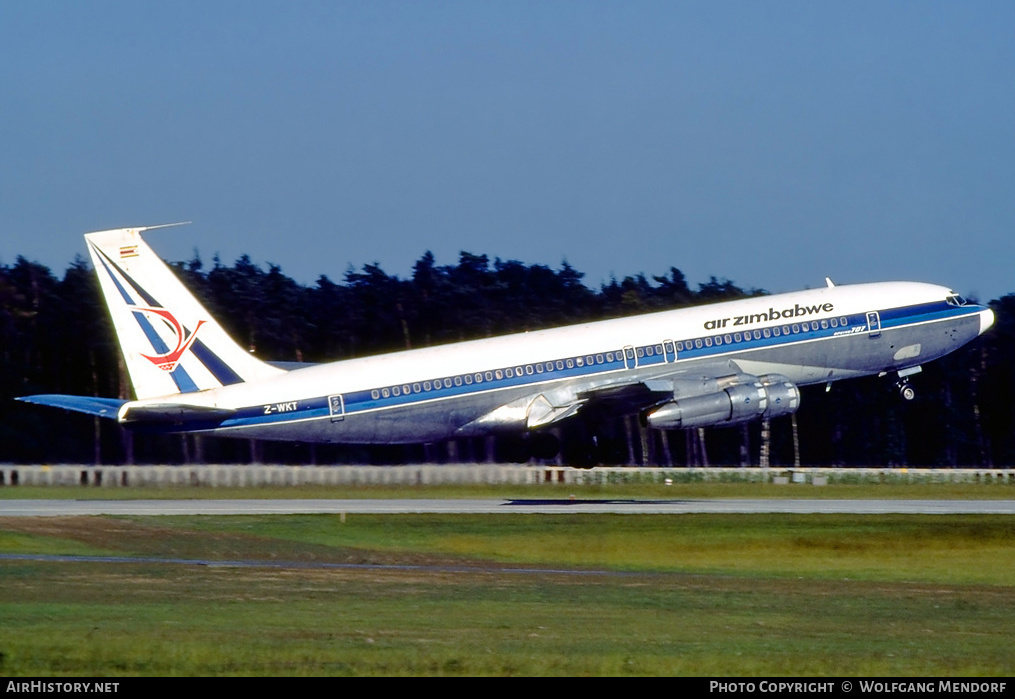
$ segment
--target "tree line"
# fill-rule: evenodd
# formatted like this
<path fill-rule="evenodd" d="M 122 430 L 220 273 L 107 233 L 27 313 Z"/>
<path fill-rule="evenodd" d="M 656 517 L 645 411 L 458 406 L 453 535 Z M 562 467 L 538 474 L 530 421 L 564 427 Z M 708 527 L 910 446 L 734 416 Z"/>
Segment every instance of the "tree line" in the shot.
<path fill-rule="evenodd" d="M 714 276 L 693 288 L 675 266 L 660 276 L 630 275 L 591 289 L 582 282 L 584 275 L 565 262 L 556 268 L 462 252 L 454 265 L 439 265 L 428 251 L 417 260 L 408 279 L 388 274 L 376 263 L 348 269 L 340 283 L 322 275 L 311 286 L 298 283 L 272 263 L 263 268 L 244 255 L 229 266 L 216 257 L 208 269 L 198 256 L 171 266 L 239 344 L 268 361 L 323 362 L 766 294 Z M 575 419 L 555 429 L 563 464 L 747 465 L 756 463 L 821 465 L 1006 466 L 1015 462 L 1015 375 L 1015 294 L 991 302 L 998 321 L 990 332 L 951 355 L 926 365 L 914 382 L 919 394 L 913 403 L 900 402 L 889 379 L 874 377 L 838 382 L 831 387 L 803 387 L 802 409 L 794 416 L 734 427 L 662 432 L 645 430 L 635 417 L 606 416 L 595 424 Z M 400 446 L 305 445 L 174 435 L 134 435 L 112 422 L 14 402 L 13 397 L 44 392 L 130 398 L 130 387 L 93 269 L 79 256 L 59 278 L 46 267 L 19 257 L 12 265 L 0 265 L 0 461 L 22 463 L 183 463 L 188 462 L 387 463 L 524 459 L 528 454 L 514 437 L 451 440 L 440 444 Z"/>

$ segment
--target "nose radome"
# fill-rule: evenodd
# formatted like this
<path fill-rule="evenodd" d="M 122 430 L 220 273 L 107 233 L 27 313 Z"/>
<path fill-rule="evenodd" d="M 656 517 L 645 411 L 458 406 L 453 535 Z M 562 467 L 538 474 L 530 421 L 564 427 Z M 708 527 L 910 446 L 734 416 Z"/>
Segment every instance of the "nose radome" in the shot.
<path fill-rule="evenodd" d="M 992 309 L 987 308 L 979 312 L 980 322 L 980 327 L 979 334 L 982 334 L 994 324 L 995 320 L 995 316 Z"/>

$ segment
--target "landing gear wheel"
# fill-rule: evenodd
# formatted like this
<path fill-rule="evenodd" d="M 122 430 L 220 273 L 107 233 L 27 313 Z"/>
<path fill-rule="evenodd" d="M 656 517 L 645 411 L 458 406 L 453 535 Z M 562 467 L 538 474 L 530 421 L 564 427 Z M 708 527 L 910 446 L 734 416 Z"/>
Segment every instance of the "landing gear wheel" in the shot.
<path fill-rule="evenodd" d="M 907 382 L 903 382 L 898 385 L 899 394 L 902 399 L 907 402 L 911 402 L 915 399 L 916 395 L 915 389 Z"/>

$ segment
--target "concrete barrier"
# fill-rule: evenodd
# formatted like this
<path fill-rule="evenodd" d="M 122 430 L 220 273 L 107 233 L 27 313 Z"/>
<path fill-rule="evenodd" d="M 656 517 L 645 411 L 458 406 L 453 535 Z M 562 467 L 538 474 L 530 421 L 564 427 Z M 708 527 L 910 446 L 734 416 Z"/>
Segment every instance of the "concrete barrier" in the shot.
<path fill-rule="evenodd" d="M 329 486 L 538 485 L 593 485 L 710 482 L 746 482 L 825 485 L 836 483 L 974 483 L 1015 484 L 1015 470 L 1006 468 L 978 469 L 894 468 L 801 468 L 717 467 L 699 468 L 599 467 L 588 469 L 554 466 L 506 464 L 427 464 L 396 466 L 171 465 L 121 466 L 45 465 L 9 465 L 0 465 L 0 487 L 43 486 L 71 486 L 113 488 L 134 487 L 200 487 L 215 488 Z"/>

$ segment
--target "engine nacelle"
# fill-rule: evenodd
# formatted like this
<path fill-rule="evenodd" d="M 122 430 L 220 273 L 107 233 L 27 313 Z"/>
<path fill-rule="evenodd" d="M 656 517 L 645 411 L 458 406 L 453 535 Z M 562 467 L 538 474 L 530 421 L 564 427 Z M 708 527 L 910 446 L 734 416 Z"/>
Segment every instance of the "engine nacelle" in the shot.
<path fill-rule="evenodd" d="M 800 391 L 787 377 L 771 374 L 750 382 L 735 383 L 720 390 L 702 395 L 683 397 L 666 403 L 648 413 L 644 418 L 647 426 L 658 429 L 675 429 L 737 424 L 761 417 L 770 418 L 794 412 L 799 405 Z"/>
<path fill-rule="evenodd" d="M 797 410 L 800 404 L 800 389 L 786 377 L 778 374 L 769 374 L 759 377 L 768 397 L 768 405 L 763 417 L 768 418 L 791 414 Z"/>

